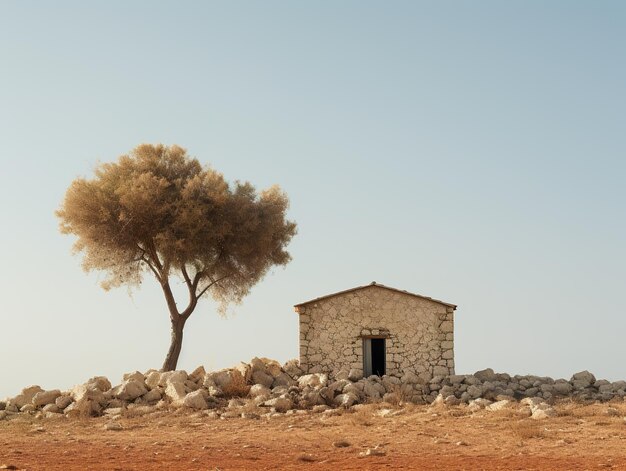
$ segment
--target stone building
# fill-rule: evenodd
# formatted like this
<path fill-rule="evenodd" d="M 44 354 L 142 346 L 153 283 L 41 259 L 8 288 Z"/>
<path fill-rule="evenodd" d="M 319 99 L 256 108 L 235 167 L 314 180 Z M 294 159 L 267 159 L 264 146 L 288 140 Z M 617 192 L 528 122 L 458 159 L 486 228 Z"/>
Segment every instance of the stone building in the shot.
<path fill-rule="evenodd" d="M 373 283 L 328 295 L 295 305 L 295 310 L 299 315 L 300 337 L 300 365 L 307 373 L 357 370 L 357 374 L 367 376 L 374 374 L 381 376 L 385 374 L 400 377 L 411 371 L 426 381 L 434 376 L 454 374 L 453 323 L 455 305 L 371 282 Z"/>

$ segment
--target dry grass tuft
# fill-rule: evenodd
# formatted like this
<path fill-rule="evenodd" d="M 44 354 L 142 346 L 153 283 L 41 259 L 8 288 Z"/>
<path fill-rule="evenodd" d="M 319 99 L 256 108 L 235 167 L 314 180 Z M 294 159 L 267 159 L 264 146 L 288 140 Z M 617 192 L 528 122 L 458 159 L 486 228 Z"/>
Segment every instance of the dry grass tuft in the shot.
<path fill-rule="evenodd" d="M 536 422 L 532 422 L 528 420 L 524 420 L 511 424 L 511 427 L 513 434 L 523 440 L 534 438 L 545 438 L 545 428 L 540 424 Z"/>

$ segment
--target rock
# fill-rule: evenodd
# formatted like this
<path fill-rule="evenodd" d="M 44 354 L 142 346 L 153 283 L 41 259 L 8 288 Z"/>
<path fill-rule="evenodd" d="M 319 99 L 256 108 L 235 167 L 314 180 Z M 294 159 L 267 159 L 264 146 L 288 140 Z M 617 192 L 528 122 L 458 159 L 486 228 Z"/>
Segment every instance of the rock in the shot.
<path fill-rule="evenodd" d="M 260 359 L 264 364 L 265 370 L 268 374 L 274 378 L 276 378 L 284 372 L 281 366 L 277 361 L 271 359 L 265 358 Z"/>
<path fill-rule="evenodd" d="M 459 405 L 461 402 L 461 400 L 454 395 L 453 394 L 451 395 L 446 396 L 444 401 L 447 406 L 452 406 Z"/>
<path fill-rule="evenodd" d="M 144 374 L 138 371 L 135 371 L 135 372 L 123 374 L 123 381 L 133 380 L 141 383 L 145 383 L 145 378 Z"/>
<path fill-rule="evenodd" d="M 26 404 L 19 409 L 20 412 L 24 413 L 28 413 L 33 412 L 36 410 L 35 406 L 31 403 L 27 404 Z"/>
<path fill-rule="evenodd" d="M 98 390 L 103 392 L 111 389 L 111 382 L 106 377 L 102 376 L 97 376 L 89 379 L 85 384 L 89 389 L 93 389 Z"/>
<path fill-rule="evenodd" d="M 275 377 L 273 382 L 272 387 L 281 386 L 285 386 L 289 387 L 293 386 L 297 384 L 297 382 L 291 378 L 287 373 L 281 372 L 280 374 Z"/>
<path fill-rule="evenodd" d="M 152 371 L 148 373 L 147 373 L 145 377 L 145 382 L 148 389 L 151 390 L 159 386 L 161 377 L 161 373 L 157 371 Z M 163 385 L 161 386 L 164 386 L 164 382 Z"/>
<path fill-rule="evenodd" d="M 118 416 L 122 414 L 123 408 L 121 407 L 110 407 L 103 410 L 103 415 L 110 416 Z"/>
<path fill-rule="evenodd" d="M 573 374 L 570 381 L 576 389 L 583 389 L 590 386 L 596 382 L 596 378 L 593 374 L 586 370 Z"/>
<path fill-rule="evenodd" d="M 227 369 L 216 372 L 207 373 L 204 380 L 204 387 L 210 390 L 210 386 L 217 387 L 224 394 L 228 396 L 244 396 L 248 394 L 249 386 L 247 385 L 244 377 L 240 371 L 235 369 Z"/>
<path fill-rule="evenodd" d="M 335 447 L 340 448 L 350 447 L 351 445 L 351 443 L 345 440 L 339 440 L 334 442 L 331 444 Z"/>
<path fill-rule="evenodd" d="M 191 392 L 186 395 L 183 401 L 183 405 L 192 409 L 201 410 L 208 409 L 208 405 L 206 400 L 204 396 L 205 392 L 202 390 L 196 390 L 198 391 Z"/>
<path fill-rule="evenodd" d="M 71 397 L 67 395 L 61 395 L 55 400 L 55 404 L 60 408 L 58 409 L 64 409 L 68 406 L 73 402 Z"/>
<path fill-rule="evenodd" d="M 163 395 L 161 391 L 158 387 L 154 387 L 156 388 L 150 390 L 145 394 L 142 397 L 143 401 L 147 402 L 148 403 L 157 402 L 161 399 Z"/>
<path fill-rule="evenodd" d="M 334 404 L 340 407 L 348 408 L 358 402 L 358 398 L 355 394 L 351 393 L 345 394 L 340 394 L 334 398 Z"/>
<path fill-rule="evenodd" d="M 465 380 L 466 376 L 464 375 L 450 375 L 448 378 L 448 380 L 451 384 L 456 385 L 460 384 Z"/>
<path fill-rule="evenodd" d="M 302 375 L 303 372 L 299 364 L 299 360 L 293 359 L 286 362 L 283 366 L 283 371 L 294 379 Z"/>
<path fill-rule="evenodd" d="M 59 419 L 64 418 L 64 415 L 62 413 L 58 412 L 57 412 L 45 411 L 47 412 L 43 412 L 43 418 L 48 419 Z M 51 406 L 53 405 L 48 405 Z"/>
<path fill-rule="evenodd" d="M 270 375 L 264 371 L 258 370 L 252 372 L 252 379 L 253 383 L 262 385 L 266 387 L 270 388 L 274 382 L 274 378 Z"/>
<path fill-rule="evenodd" d="M 445 398 L 440 394 L 439 393 L 431 403 L 431 407 L 443 407 L 445 404 Z"/>
<path fill-rule="evenodd" d="M 168 382 L 164 392 L 167 397 L 174 403 L 179 403 L 183 401 L 187 394 L 187 392 L 185 388 L 184 383 L 180 382 Z"/>
<path fill-rule="evenodd" d="M 35 385 L 23 389 L 21 393 L 13 398 L 9 399 L 8 403 L 14 406 L 18 409 L 20 409 L 27 404 L 31 403 L 34 396 L 38 393 L 45 391 L 39 386 Z"/>
<path fill-rule="evenodd" d="M 129 379 L 125 380 L 117 389 L 115 396 L 119 399 L 125 401 L 132 401 L 148 392 L 147 388 L 143 379 L 143 375 L 138 372 L 131 374 Z M 137 375 L 140 375 L 141 380 L 137 379 Z"/>
<path fill-rule="evenodd" d="M 62 411 L 61 410 L 56 404 L 52 403 L 53 404 L 48 404 L 43 407 L 42 410 L 44 412 L 60 413 Z"/>
<path fill-rule="evenodd" d="M 477 379 L 482 382 L 490 381 L 495 381 L 497 380 L 497 376 L 494 372 L 494 370 L 490 368 L 489 368 L 475 372 L 473 376 Z"/>
<path fill-rule="evenodd" d="M 249 395 L 254 398 L 256 397 L 263 396 L 267 396 L 271 395 L 271 392 L 269 388 L 261 384 L 256 384 L 252 386 L 251 387 L 249 391 Z"/>
<path fill-rule="evenodd" d="M 39 392 L 34 395 L 32 399 L 32 403 L 35 407 L 39 407 L 54 403 L 57 398 L 61 396 L 61 392 L 57 389 L 58 390 L 54 390 Z"/>
<path fill-rule="evenodd" d="M 189 374 L 188 379 L 196 383 L 201 385 L 204 380 L 206 373 L 205 369 L 203 366 L 199 366 L 193 371 Z"/>
<path fill-rule="evenodd" d="M 188 379 L 188 374 L 183 370 L 175 370 L 163 372 L 159 374 L 159 379 L 158 386 L 166 388 L 168 384 L 173 383 L 177 383 L 184 384 Z"/>
<path fill-rule="evenodd" d="M 363 375 L 361 371 L 353 368 L 349 371 L 347 379 L 353 382 L 355 382 L 363 378 Z"/>
<path fill-rule="evenodd" d="M 535 409 L 532 413 L 531 418 L 535 420 L 539 420 L 548 418 L 552 417 L 556 415 L 556 411 L 554 409 L 550 408 L 545 408 L 547 409 Z"/>
<path fill-rule="evenodd" d="M 368 448 L 368 449 L 364 451 L 359 453 L 359 457 L 378 456 L 383 456 L 387 453 L 385 451 L 377 446 L 373 448 Z"/>
<path fill-rule="evenodd" d="M 334 374 L 334 380 L 337 381 L 348 380 L 349 373 L 350 372 L 344 369 L 341 369 L 341 370 Z"/>
<path fill-rule="evenodd" d="M 485 409 L 492 412 L 497 411 L 503 410 L 509 406 L 510 402 L 509 400 L 502 400 L 493 403 L 485 407 Z"/>
<path fill-rule="evenodd" d="M 468 409 L 472 412 L 477 412 L 475 411 L 481 410 L 492 404 L 492 401 L 482 398 L 476 398 L 478 399 L 471 400 L 468 405 Z"/>
<path fill-rule="evenodd" d="M 393 392 L 397 390 L 400 386 L 401 384 L 401 379 L 393 376 L 384 375 L 382 379 L 382 385 L 384 388 L 386 392 Z"/>
<path fill-rule="evenodd" d="M 298 379 L 298 386 L 301 388 L 308 387 L 318 389 L 326 386 L 328 382 L 328 378 L 327 374 L 321 373 L 315 373 L 302 376 Z"/>
<path fill-rule="evenodd" d="M 293 407 L 293 403 L 289 397 L 281 396 L 280 397 L 268 400 L 263 403 L 263 406 L 268 407 L 272 407 L 278 412 L 285 412 Z"/>
<path fill-rule="evenodd" d="M 114 431 L 119 431 L 123 429 L 122 426 L 118 422 L 114 421 L 110 421 L 105 424 L 104 427 L 105 430 Z"/>
<path fill-rule="evenodd" d="M 476 399 L 480 397 L 482 395 L 483 391 L 481 387 L 476 385 L 470 385 L 467 390 L 467 392 L 472 399 Z"/>
<path fill-rule="evenodd" d="M 563 380 L 556 381 L 552 388 L 554 393 L 561 395 L 566 396 L 570 394 L 573 388 L 573 387 L 570 383 Z"/>

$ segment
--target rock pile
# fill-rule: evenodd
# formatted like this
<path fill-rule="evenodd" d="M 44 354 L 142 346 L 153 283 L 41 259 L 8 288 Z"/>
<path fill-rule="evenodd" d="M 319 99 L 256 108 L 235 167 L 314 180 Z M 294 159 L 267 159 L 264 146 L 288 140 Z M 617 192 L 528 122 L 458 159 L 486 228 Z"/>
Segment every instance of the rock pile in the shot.
<path fill-rule="evenodd" d="M 23 412 L 47 418 L 62 417 L 106 416 L 113 419 L 130 410 L 136 416 L 173 408 L 185 408 L 191 410 L 208 410 L 216 416 L 258 418 L 264 414 L 295 413 L 299 410 L 311 410 L 319 412 L 338 407 L 349 408 L 358 404 L 383 401 L 396 404 L 410 402 L 419 404 L 448 405 L 467 404 L 471 411 L 497 411 L 516 401 L 527 407 L 534 418 L 546 418 L 555 414 L 549 403 L 555 399 L 568 397 L 584 401 L 606 401 L 625 398 L 626 394 L 626 381 L 611 382 L 597 379 L 587 371 L 576 373 L 570 380 L 533 376 L 513 376 L 488 369 L 469 375 L 435 376 L 427 382 L 410 372 L 400 378 L 391 376 L 361 378 L 356 370 L 342 371 L 331 377 L 324 373 L 305 374 L 294 359 L 281 366 L 277 361 L 255 357 L 250 363 L 241 363 L 236 367 L 208 373 L 201 367 L 188 374 L 184 371 L 161 372 L 154 370 L 124 374 L 121 384 L 113 387 L 106 377 L 95 377 L 67 391 L 53 390 L 45 391 L 38 386 L 30 386 L 14 397 L 0 402 L 0 420 Z"/>

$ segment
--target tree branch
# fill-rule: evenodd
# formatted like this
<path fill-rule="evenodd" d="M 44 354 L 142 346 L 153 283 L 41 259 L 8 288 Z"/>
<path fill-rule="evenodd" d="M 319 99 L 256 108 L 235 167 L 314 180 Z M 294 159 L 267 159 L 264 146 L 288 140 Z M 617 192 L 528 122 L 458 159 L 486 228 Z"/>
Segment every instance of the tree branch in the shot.
<path fill-rule="evenodd" d="M 230 274 L 217 279 L 218 280 L 212 280 L 211 278 L 211 283 L 204 287 L 201 292 L 197 295 L 197 299 L 198 299 L 211 287 L 220 281 L 230 276 Z"/>
<path fill-rule="evenodd" d="M 145 258 L 146 257 L 142 255 L 142 256 L 140 259 L 140 260 L 145 262 L 149 267 L 152 271 L 159 282 L 161 282 L 161 277 L 157 270 L 155 269 L 149 261 L 149 260 Z"/>
<path fill-rule="evenodd" d="M 185 282 L 189 289 L 193 288 L 192 287 L 192 282 L 190 278 L 186 269 L 186 266 L 183 262 L 181 269 Z"/>

